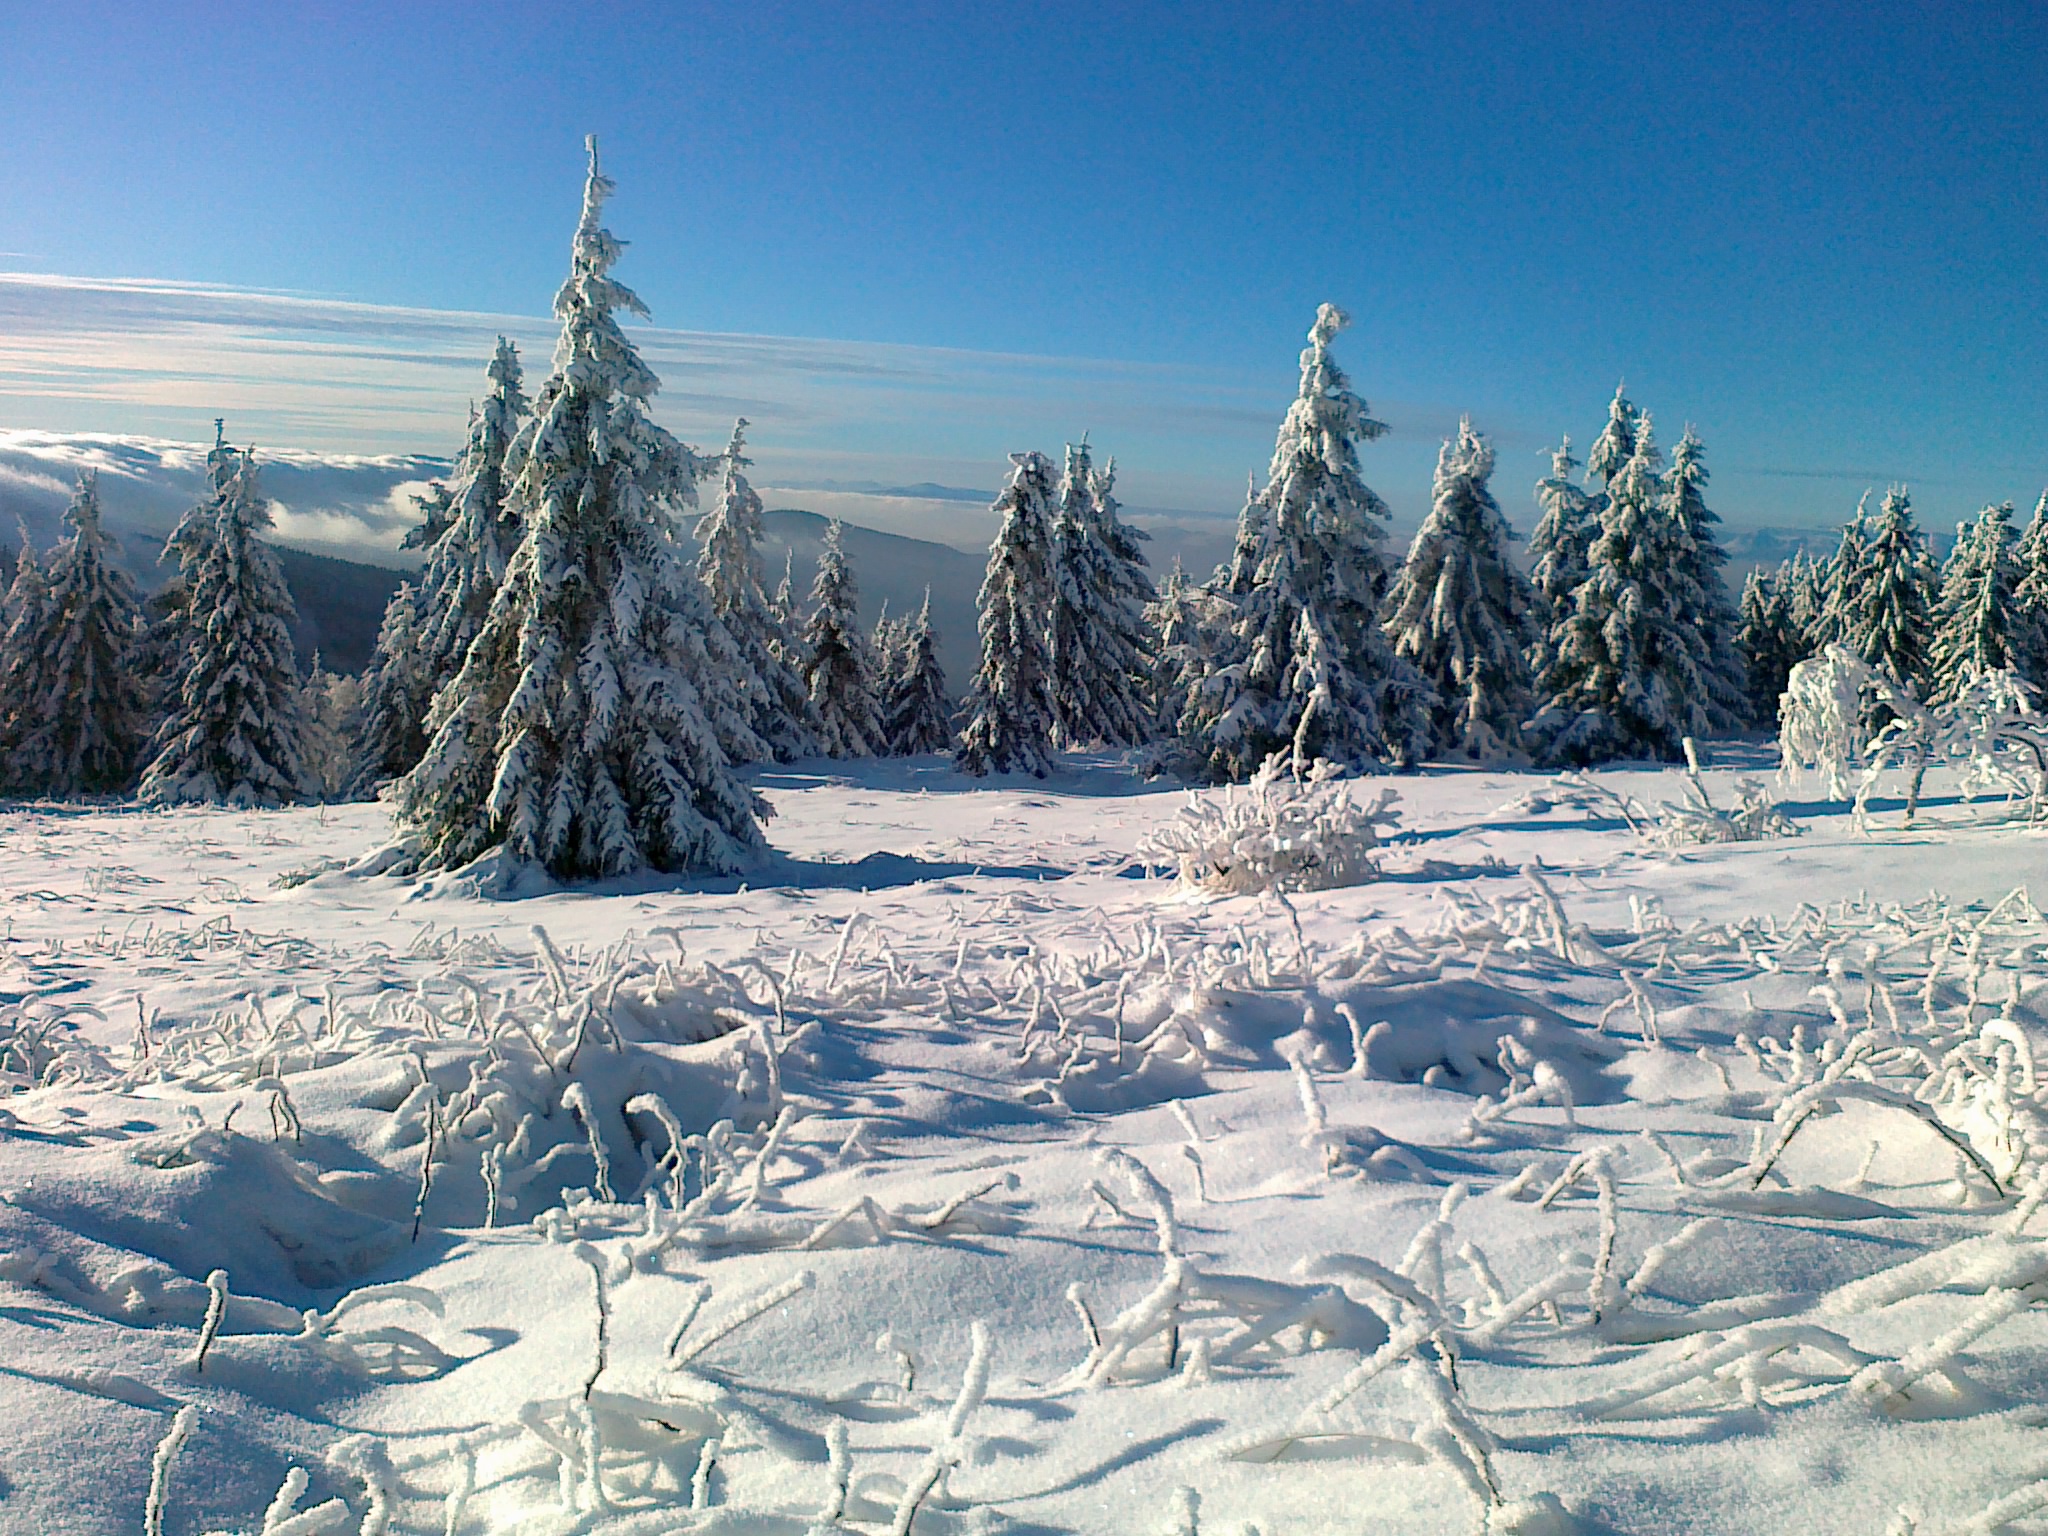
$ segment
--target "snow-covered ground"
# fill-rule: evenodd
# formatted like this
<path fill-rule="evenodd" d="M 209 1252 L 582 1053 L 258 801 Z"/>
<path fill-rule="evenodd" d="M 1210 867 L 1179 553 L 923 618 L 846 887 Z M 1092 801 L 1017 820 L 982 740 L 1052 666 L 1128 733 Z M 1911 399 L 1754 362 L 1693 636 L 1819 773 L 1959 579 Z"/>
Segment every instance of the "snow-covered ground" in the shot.
<path fill-rule="evenodd" d="M 1936 796 L 1921 829 L 1857 834 L 1837 805 L 1788 806 L 1803 836 L 1667 852 L 1645 846 L 1599 797 L 1542 775 L 1443 773 L 1394 781 L 1404 814 L 1372 884 L 1205 901 L 1138 867 L 1135 850 L 1184 806 L 1105 761 L 1073 759 L 1051 783 L 974 784 L 934 760 L 763 773 L 778 863 L 745 883 L 653 881 L 492 901 L 459 876 L 420 886 L 348 870 L 388 834 L 376 806 L 266 813 L 0 808 L 0 1530 L 30 1532 L 1134 1532 L 1992 1532 L 2048 1506 L 2048 1218 L 2031 1219 L 2044 923 L 2025 895 L 2048 841 Z M 1647 801 L 1678 796 L 1676 773 L 1594 775 Z"/>

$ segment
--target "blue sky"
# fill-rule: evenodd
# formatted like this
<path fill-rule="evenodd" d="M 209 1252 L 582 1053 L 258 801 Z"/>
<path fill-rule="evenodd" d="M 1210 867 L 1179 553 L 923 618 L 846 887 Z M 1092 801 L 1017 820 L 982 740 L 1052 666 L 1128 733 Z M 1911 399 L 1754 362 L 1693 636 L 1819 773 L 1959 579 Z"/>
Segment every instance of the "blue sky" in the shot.
<path fill-rule="evenodd" d="M 1006 451 L 1091 431 L 1122 460 L 1132 501 L 1228 511 L 1266 457 L 1315 303 L 1332 298 L 1357 317 L 1339 354 L 1396 436 L 1371 450 L 1369 477 L 1400 511 L 1424 505 L 1435 444 L 1467 409 L 1501 446 L 1500 499 L 1519 524 L 1555 435 L 1591 438 L 1618 376 L 1673 441 L 1687 419 L 1707 437 L 1718 507 L 1745 522 L 1838 522 L 1865 486 L 1907 478 L 1928 521 L 1954 520 L 1987 498 L 2033 500 L 2048 474 L 2048 13 L 2038 6 L 1280 5 L 1234 6 L 524 5 L 10 6 L 0 11 L 0 268 L 69 278 L 0 289 L 0 426 L 193 435 L 218 408 L 258 439 L 371 453 L 452 448 L 495 327 L 531 336 L 538 369 L 575 214 L 583 132 L 599 132 L 619 188 L 610 223 L 631 245 L 620 273 L 653 307 L 668 418 L 701 441 L 746 408 L 769 475 L 994 485 Z"/>

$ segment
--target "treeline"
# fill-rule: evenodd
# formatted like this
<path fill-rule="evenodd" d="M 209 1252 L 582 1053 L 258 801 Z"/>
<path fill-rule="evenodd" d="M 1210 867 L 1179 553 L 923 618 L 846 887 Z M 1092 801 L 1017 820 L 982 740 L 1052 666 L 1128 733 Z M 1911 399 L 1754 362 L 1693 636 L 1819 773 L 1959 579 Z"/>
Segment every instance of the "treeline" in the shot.
<path fill-rule="evenodd" d="M 176 575 L 146 608 L 110 553 L 94 479 L 83 477 L 56 550 L 23 548 L 0 621 L 0 793 L 259 806 L 382 795 L 397 813 L 407 870 L 451 869 L 493 850 L 568 878 L 653 870 L 741 870 L 760 858 L 766 807 L 738 774 L 746 764 L 950 751 L 962 772 L 1045 774 L 1063 749 L 1134 749 L 1145 768 L 1209 780 L 1245 780 L 1275 754 L 1371 772 L 1437 760 L 1574 765 L 1680 755 L 1685 737 L 1771 724 L 1789 666 L 1830 641 L 1846 645 L 1926 698 L 1983 669 L 2011 665 L 2038 679 L 2048 658 L 2048 496 L 2024 538 L 2013 538 L 2009 507 L 1987 509 L 1937 577 L 1902 490 L 1850 526 L 1834 559 L 1751 577 L 1739 609 L 1730 601 L 1700 438 L 1687 428 L 1665 462 L 1649 417 L 1618 391 L 1583 467 L 1566 440 L 1540 484 L 1527 573 L 1491 487 L 1494 452 L 1467 421 L 1439 456 L 1430 511 L 1398 565 L 1387 553 L 1388 508 L 1362 479 L 1360 448 L 1384 433 L 1331 355 L 1345 316 L 1322 306 L 1265 480 L 1245 502 L 1231 559 L 1199 583 L 1175 567 L 1155 590 L 1141 544 L 1088 445 L 1013 455 L 979 602 L 980 662 L 957 715 L 939 663 L 928 608 L 864 629 L 836 523 L 804 602 L 787 569 L 771 594 L 761 567 L 762 503 L 748 482 L 744 420 L 717 454 L 687 447 L 647 414 L 659 384 L 616 321 L 642 305 L 610 275 L 621 246 L 599 221 L 610 190 L 593 144 L 552 372 L 529 396 L 516 350 L 501 337 L 451 475 L 421 499 L 421 572 L 392 598 L 364 676 L 300 675 L 290 637 L 291 599 L 262 535 L 270 521 L 253 458 L 215 433 L 207 496 L 182 519 L 163 552 Z"/>

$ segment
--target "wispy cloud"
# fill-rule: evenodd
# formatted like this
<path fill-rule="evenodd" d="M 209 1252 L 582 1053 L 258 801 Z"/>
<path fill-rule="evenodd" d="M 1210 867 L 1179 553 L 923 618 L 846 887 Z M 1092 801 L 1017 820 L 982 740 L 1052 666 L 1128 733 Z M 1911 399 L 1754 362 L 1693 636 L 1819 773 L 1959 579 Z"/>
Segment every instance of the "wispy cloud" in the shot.
<path fill-rule="evenodd" d="M 316 450 L 446 453 L 460 440 L 467 403 L 478 393 L 492 342 L 502 332 L 521 346 L 532 380 L 545 373 L 557 327 L 545 318 L 371 305 L 312 295 L 142 279 L 107 279 L 0 272 L 0 424 L 198 441 L 210 438 L 212 417 L 227 416 L 233 440 Z M 715 444 L 745 414 L 764 478 L 860 477 L 883 482 L 992 483 L 1018 446 L 1053 448 L 1085 429 L 1114 451 L 1149 501 L 1207 506 L 1234 502 L 1245 468 L 1262 463 L 1285 401 L 1221 368 L 975 352 L 955 349 L 638 327 L 632 335 L 664 383 L 656 413 L 689 440 Z"/>

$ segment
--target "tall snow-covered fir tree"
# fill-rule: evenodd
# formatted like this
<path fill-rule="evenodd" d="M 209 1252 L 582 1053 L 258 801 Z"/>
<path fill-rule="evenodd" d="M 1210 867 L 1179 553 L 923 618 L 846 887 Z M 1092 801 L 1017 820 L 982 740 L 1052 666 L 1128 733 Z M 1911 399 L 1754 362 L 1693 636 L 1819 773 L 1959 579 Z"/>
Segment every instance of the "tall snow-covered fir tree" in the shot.
<path fill-rule="evenodd" d="M 1227 634 L 1227 619 L 1232 605 L 1218 590 L 1190 583 L 1177 556 L 1146 613 L 1152 652 L 1150 695 L 1155 737 L 1170 737 L 1176 732 L 1192 687 L 1211 669 L 1209 643 L 1219 634 Z"/>
<path fill-rule="evenodd" d="M 1848 622 L 1847 611 L 1852 604 L 1865 574 L 1867 546 L 1870 534 L 1870 518 L 1867 493 L 1860 500 L 1852 519 L 1842 527 L 1837 547 L 1831 557 L 1817 566 L 1818 610 L 1815 622 L 1817 638 L 1822 645 L 1839 642 Z"/>
<path fill-rule="evenodd" d="M 1145 678 L 1149 668 L 1143 609 L 1151 595 L 1135 533 L 1116 518 L 1111 478 L 1094 473 L 1086 442 L 1069 446 L 1052 531 L 1052 600 L 1046 629 L 1055 747 L 1134 747 L 1152 738 L 1150 713 L 1145 696 Z"/>
<path fill-rule="evenodd" d="M 426 562 L 413 592 L 394 594 L 393 605 L 410 602 L 410 613 L 390 612 L 366 678 L 361 743 L 348 792 L 360 798 L 419 763 L 428 741 L 427 719 L 434 694 L 456 675 L 485 620 L 519 538 L 519 526 L 507 498 L 506 456 L 528 408 L 517 349 L 501 334 L 486 374 L 489 387 L 481 404 L 472 410 L 468 433 L 447 483 L 418 498 L 423 522 L 406 536 L 405 546 L 426 548 Z"/>
<path fill-rule="evenodd" d="M 364 678 L 350 674 L 336 674 L 326 669 L 317 653 L 300 692 L 300 709 L 303 725 L 301 752 L 307 795 L 328 803 L 347 797 L 357 766 L 357 745 L 362 733 L 362 715 L 365 695 Z"/>
<path fill-rule="evenodd" d="M 1358 446 L 1385 433 L 1332 360 L 1329 342 L 1348 320 L 1333 304 L 1321 306 L 1302 357 L 1301 387 L 1279 430 L 1267 484 L 1255 499 L 1264 548 L 1252 586 L 1234 599 L 1228 633 L 1218 637 L 1217 666 L 1193 688 L 1179 730 L 1181 753 L 1191 771 L 1216 779 L 1245 781 L 1274 753 L 1288 753 L 1301 766 L 1320 758 L 1358 770 L 1413 763 L 1428 753 L 1427 686 L 1394 654 L 1377 617 L 1390 577 L 1382 546 L 1390 513 L 1359 475 Z"/>
<path fill-rule="evenodd" d="M 1779 581 L 1786 598 L 1788 615 L 1799 651 L 1800 660 L 1820 653 L 1825 642 L 1824 606 L 1825 568 L 1802 548 L 1781 566 Z"/>
<path fill-rule="evenodd" d="M 1829 637 L 1924 700 L 1931 696 L 1931 652 L 1935 576 L 1926 545 L 1914 523 L 1909 496 L 1902 485 L 1889 488 L 1875 519 L 1858 518 L 1853 570 L 1833 588 L 1828 619 Z M 1843 550 L 1848 551 L 1849 535 L 1845 530 Z"/>
<path fill-rule="evenodd" d="M 31 715 L 39 705 L 40 652 L 37 648 L 49 603 L 48 578 L 25 524 L 21 524 L 13 576 L 0 602 L 0 789 L 15 778 L 9 762 L 18 732 L 28 729 Z"/>
<path fill-rule="evenodd" d="M 2036 686 L 2048 688 L 2048 490 L 2044 490 L 2015 550 L 2017 574 L 2014 595 L 2017 623 L 2025 638 L 2021 670 Z"/>
<path fill-rule="evenodd" d="M 1628 466 L 1635 455 L 1641 420 L 1641 411 L 1626 397 L 1624 384 L 1619 384 L 1610 405 L 1608 421 L 1592 446 L 1587 463 L 1589 474 L 1605 488 Z"/>
<path fill-rule="evenodd" d="M 1944 568 L 1935 614 L 1931 664 L 1935 699 L 1950 700 L 1975 673 L 2024 665 L 2024 640 L 2014 596 L 2019 577 L 2011 525 L 2012 503 L 1986 505 L 1974 523 L 1959 525 L 1956 544 Z"/>
<path fill-rule="evenodd" d="M 1774 730 L 1779 726 L 1779 701 L 1786 689 L 1791 669 L 1805 656 L 1791 616 L 1782 567 L 1776 574 L 1753 569 L 1747 576 L 1741 598 L 1735 644 L 1744 665 L 1747 723 L 1753 727 Z"/>
<path fill-rule="evenodd" d="M 1011 454 L 1012 477 L 993 506 L 999 522 L 978 600 L 980 659 L 968 700 L 968 719 L 955 754 L 958 767 L 968 774 L 1023 772 L 1042 778 L 1050 772 L 1053 717 L 1046 636 L 1052 599 L 1052 526 L 1057 495 L 1051 462 L 1041 453 Z"/>
<path fill-rule="evenodd" d="M 725 478 L 716 504 L 699 521 L 696 532 L 700 547 L 696 568 L 713 613 L 729 635 L 736 650 L 752 728 L 775 762 L 788 762 L 820 752 L 819 721 L 803 676 L 787 659 L 794 644 L 762 588 L 762 571 L 757 547 L 762 537 L 763 503 L 743 473 L 751 461 L 744 456 L 745 418 L 737 421 L 723 460 Z"/>
<path fill-rule="evenodd" d="M 1552 456 L 1552 472 L 1535 487 L 1540 514 L 1530 538 L 1531 579 L 1539 636 L 1531 655 L 1532 672 L 1539 678 L 1547 672 L 1551 658 L 1548 640 L 1552 628 L 1571 611 L 1571 597 L 1587 574 L 1587 551 L 1598 528 L 1593 499 L 1574 479 L 1580 463 L 1573 457 L 1570 437 L 1565 437 Z"/>
<path fill-rule="evenodd" d="M 888 753 L 892 756 L 912 756 L 946 751 L 952 741 L 952 706 L 937 653 L 936 638 L 930 615 L 929 587 L 918 614 L 902 621 L 882 703 L 881 723 Z"/>
<path fill-rule="evenodd" d="M 499 847 L 509 859 L 569 879 L 637 872 L 735 872 L 756 863 L 765 850 L 757 820 L 767 809 L 736 775 L 721 741 L 730 732 L 752 740 L 725 657 L 734 655 L 688 563 L 680 521 L 713 464 L 651 421 L 646 404 L 660 384 L 619 326 L 614 312 L 647 313 L 637 297 L 609 276 L 622 246 L 600 222 L 612 184 L 601 172 L 594 137 L 570 272 L 553 305 L 562 327 L 551 372 L 504 457 L 507 502 L 521 534 L 484 622 L 454 679 L 435 697 L 427 754 L 395 787 L 399 824 L 415 842 L 418 868 L 453 868 Z"/>
<path fill-rule="evenodd" d="M 215 508 L 239 469 L 240 456 L 224 439 L 224 419 L 215 418 L 216 439 L 207 456 L 208 495 L 185 512 L 174 527 L 158 557 L 158 564 L 173 566 L 173 574 L 145 603 L 146 628 L 140 661 L 156 697 L 156 709 L 159 717 L 172 707 L 171 697 L 191 642 L 188 614 L 192 582 L 215 537 Z"/>
<path fill-rule="evenodd" d="M 214 455 L 216 493 L 208 516 L 182 522 L 172 544 L 182 566 L 195 550 L 185 607 L 186 651 L 177 673 L 167 715 L 159 726 L 138 792 L 145 803 L 210 802 L 242 807 L 281 805 L 301 800 L 305 791 L 301 754 L 300 684 L 289 626 L 297 614 L 276 557 L 259 537 L 272 524 L 268 504 L 260 494 L 253 457 L 217 443 Z"/>
<path fill-rule="evenodd" d="M 111 541 L 102 526 L 96 472 L 85 472 L 64 519 L 72 532 L 51 554 L 38 620 L 0 640 L 0 782 L 15 793 L 61 797 L 118 792 L 134 781 L 138 754 L 150 728 L 148 694 L 136 665 L 141 623 L 140 601 L 132 580 L 114 557 Z"/>
<path fill-rule="evenodd" d="M 1610 482 L 1600 530 L 1589 551 L 1590 574 L 1574 596 L 1574 611 L 1557 632 L 1556 693 L 1530 723 L 1529 733 L 1542 761 L 1578 766 L 1626 757 L 1679 758 L 1684 736 L 1703 733 L 1707 722 L 1702 643 L 1682 621 L 1673 586 L 1679 577 L 1682 536 L 1678 522 L 1668 514 L 1650 418 L 1645 415 L 1633 421 L 1633 454 Z"/>
<path fill-rule="evenodd" d="M 1678 538 L 1672 596 L 1680 604 L 1679 620 L 1695 634 L 1704 689 L 1704 723 L 1711 731 L 1737 728 L 1746 712 L 1742 662 L 1733 639 L 1739 621 L 1726 582 L 1727 555 L 1714 530 L 1721 520 L 1705 503 L 1704 488 L 1709 477 L 1704 462 L 1704 444 L 1689 423 L 1673 451 L 1671 467 L 1664 479 L 1664 508 L 1677 526 Z"/>
<path fill-rule="evenodd" d="M 1437 697 L 1431 713 L 1435 755 L 1456 755 L 1484 762 L 1510 758 L 1521 753 L 1521 722 L 1531 714 L 1530 675 L 1526 651 L 1537 636 L 1535 593 L 1510 556 L 1513 535 L 1489 488 L 1494 452 L 1466 418 L 1456 439 L 1443 444 L 1436 471 L 1432 507 L 1418 530 L 1386 599 L 1384 627 L 1396 654 L 1410 662 Z"/>
<path fill-rule="evenodd" d="M 884 732 L 878 717 L 877 679 L 868 641 L 857 614 L 858 588 L 843 549 L 843 525 L 836 519 L 829 524 L 809 598 L 809 616 L 800 642 L 809 701 L 817 723 L 817 737 L 824 755 L 839 758 L 873 757 L 885 750 Z"/>

